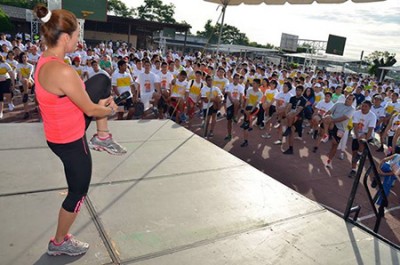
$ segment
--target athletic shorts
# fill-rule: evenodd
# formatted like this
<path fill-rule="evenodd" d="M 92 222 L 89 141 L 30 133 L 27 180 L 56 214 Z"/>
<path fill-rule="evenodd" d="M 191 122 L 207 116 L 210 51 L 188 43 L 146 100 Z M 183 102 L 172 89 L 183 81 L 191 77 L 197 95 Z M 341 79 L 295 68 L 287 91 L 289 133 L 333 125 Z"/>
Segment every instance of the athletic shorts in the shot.
<path fill-rule="evenodd" d="M 334 139 L 335 139 L 336 142 L 339 143 L 342 137 L 343 136 L 338 135 L 338 131 L 339 131 L 337 127 L 336 126 L 335 124 L 333 128 L 334 129 L 329 130 L 329 135 Z M 323 124 L 321 124 L 321 128 L 323 128 Z"/>
<path fill-rule="evenodd" d="M 234 105 L 232 105 L 227 108 L 226 117 L 227 120 L 232 120 L 234 116 Z"/>

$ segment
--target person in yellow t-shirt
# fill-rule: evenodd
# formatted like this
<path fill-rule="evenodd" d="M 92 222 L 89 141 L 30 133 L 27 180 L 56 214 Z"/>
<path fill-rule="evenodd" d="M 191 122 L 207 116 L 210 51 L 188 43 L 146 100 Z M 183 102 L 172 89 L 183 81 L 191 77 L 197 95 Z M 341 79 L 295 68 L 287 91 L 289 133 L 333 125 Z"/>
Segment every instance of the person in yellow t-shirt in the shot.
<path fill-rule="evenodd" d="M 244 121 L 242 125 L 240 126 L 243 130 L 243 134 L 244 142 L 239 146 L 244 147 L 248 146 L 248 138 L 249 132 L 253 130 L 252 124 L 253 120 L 253 119 L 257 114 L 259 110 L 259 104 L 263 96 L 263 94 L 260 90 L 259 88 L 261 84 L 261 80 L 257 78 L 253 80 L 253 86 L 247 89 L 246 96 L 244 102 L 242 112 L 244 116 Z"/>
<path fill-rule="evenodd" d="M 189 81 L 188 84 L 188 88 L 189 94 L 188 94 L 186 106 L 187 106 L 187 113 L 189 117 L 189 128 L 191 125 L 191 121 L 193 118 L 196 110 L 196 106 L 201 107 L 201 90 L 203 86 L 202 76 L 202 72 L 198 70 L 198 71 L 195 72 L 195 79 Z"/>
<path fill-rule="evenodd" d="M 173 110 L 171 114 L 171 116 L 175 117 L 175 121 L 179 124 L 186 121 L 185 107 L 185 103 L 189 92 L 187 79 L 187 75 L 186 71 L 182 70 L 178 75 L 177 78 L 172 81 L 170 101 L 171 102 L 171 106 Z"/>
<path fill-rule="evenodd" d="M 127 72 L 127 62 L 121 59 L 118 63 L 118 71 L 114 72 L 111 78 L 111 82 L 114 93 L 118 96 L 124 92 L 129 91 L 131 95 L 122 103 L 118 106 L 117 115 L 117 120 L 122 120 L 125 110 L 128 110 L 127 119 L 128 120 L 132 119 L 134 112 L 134 101 L 136 102 L 138 99 L 137 93 L 136 93 L 133 80 L 131 74 Z"/>
<path fill-rule="evenodd" d="M 19 82 L 22 84 L 23 90 L 23 95 L 24 115 L 23 119 L 27 119 L 29 118 L 28 97 L 28 90 L 32 88 L 34 83 L 33 80 L 32 76 L 34 68 L 32 64 L 28 63 L 28 58 L 26 53 L 22 52 L 19 56 L 19 63 L 17 66 L 17 73 Z"/>
<path fill-rule="evenodd" d="M 12 103 L 11 98 L 11 89 L 14 88 L 15 81 L 15 77 L 11 67 L 5 60 L 4 56 L 0 56 L 0 119 L 4 118 L 3 117 L 3 109 L 4 105 L 3 103 L 4 97 L 6 98 L 8 105 L 10 111 L 13 110 L 14 106 Z"/>
<path fill-rule="evenodd" d="M 206 83 L 201 90 L 201 97 L 203 101 L 203 116 L 205 120 L 205 133 L 209 138 L 214 136 L 213 132 L 216 122 L 216 117 L 218 111 L 221 107 L 223 99 L 223 95 L 219 88 L 212 85 L 213 80 L 211 76 L 207 75 L 205 79 Z M 208 126 L 210 124 L 210 129 L 208 133 Z M 211 125 L 210 122 L 211 120 Z"/>

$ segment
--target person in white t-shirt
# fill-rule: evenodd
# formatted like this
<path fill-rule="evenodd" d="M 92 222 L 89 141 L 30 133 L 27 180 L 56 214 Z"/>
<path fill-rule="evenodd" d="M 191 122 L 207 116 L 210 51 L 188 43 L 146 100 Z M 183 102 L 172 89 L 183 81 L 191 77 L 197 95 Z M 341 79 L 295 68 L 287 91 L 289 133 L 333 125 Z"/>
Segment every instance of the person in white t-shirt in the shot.
<path fill-rule="evenodd" d="M 361 156 L 364 149 L 364 142 L 372 140 L 373 131 L 376 126 L 376 116 L 371 110 L 372 103 L 369 101 L 364 101 L 361 105 L 361 109 L 355 112 L 353 116 L 353 133 L 354 133 L 352 145 L 352 168 L 349 174 L 349 177 L 353 177 L 356 175 L 357 167 L 357 163 Z"/>
<path fill-rule="evenodd" d="M 332 96 L 332 92 L 325 92 L 323 100 L 318 102 L 314 107 L 314 113 L 311 122 L 312 134 L 312 138 L 316 140 L 319 133 L 319 127 L 325 114 L 326 113 L 332 108 L 334 104 L 331 100 Z"/>
<path fill-rule="evenodd" d="M 28 58 L 26 53 L 22 52 L 19 56 L 19 63 L 17 66 L 17 73 L 18 79 L 21 84 L 23 88 L 23 95 L 24 115 L 23 119 L 27 119 L 29 118 L 28 95 L 29 89 L 31 89 L 32 88 L 34 83 L 32 75 L 33 75 L 34 67 L 32 64 L 28 63 Z"/>
<path fill-rule="evenodd" d="M 219 109 L 221 108 L 223 99 L 223 95 L 219 88 L 212 85 L 213 80 L 211 76 L 207 75 L 205 79 L 206 83 L 201 90 L 201 97 L 203 101 L 203 116 L 205 120 L 205 136 L 210 137 L 214 136 L 213 132 L 215 127 L 216 121 L 216 116 Z M 210 124 L 210 129 L 208 129 Z M 210 123 L 211 120 L 211 125 Z"/>
<path fill-rule="evenodd" d="M 13 47 L 11 43 L 11 42 L 6 39 L 6 34 L 4 33 L 0 33 L 0 46 L 2 46 L 4 44 L 11 50 Z"/>
<path fill-rule="evenodd" d="M 151 66 L 150 61 L 146 60 L 144 62 L 144 72 L 139 74 L 137 80 L 139 96 L 141 101 L 144 105 L 144 112 L 150 110 L 150 104 L 154 105 L 153 106 L 153 111 L 156 117 L 159 117 L 158 103 L 161 97 L 160 80 L 158 76 L 151 72 Z"/>
<path fill-rule="evenodd" d="M 168 105 L 167 103 L 169 99 L 172 80 L 174 79 L 173 75 L 168 71 L 168 65 L 166 62 L 162 62 L 161 65 L 161 70 L 158 76 L 160 83 L 161 96 L 159 101 L 158 106 L 160 113 L 164 115 L 168 110 Z"/>
<path fill-rule="evenodd" d="M 279 93 L 278 88 L 277 90 L 278 82 L 275 80 L 271 80 L 269 85 L 269 89 L 266 90 L 264 95 L 265 97 L 265 101 L 262 105 L 262 106 L 264 110 L 264 127 L 266 127 L 266 133 L 260 136 L 263 138 L 267 139 L 271 138 L 271 133 L 272 127 L 271 120 L 273 116 L 276 112 L 276 98 Z"/>
<path fill-rule="evenodd" d="M 104 70 L 99 67 L 99 63 L 95 60 L 93 60 L 91 64 L 91 71 L 88 71 L 88 79 L 94 76 L 99 74 L 103 74 L 109 77 L 111 76 Z"/>
<path fill-rule="evenodd" d="M 36 45 L 32 45 L 29 50 L 27 56 L 28 54 L 28 62 L 33 65 L 35 66 L 37 63 L 39 59 L 40 55 L 38 53 L 38 49 Z"/>
<path fill-rule="evenodd" d="M 240 78 L 239 74 L 235 73 L 233 77 L 233 83 L 230 83 L 225 90 L 227 98 L 226 101 L 227 113 L 226 111 L 227 127 L 227 136 L 223 139 L 229 142 L 232 138 L 232 121 L 236 122 L 238 121 L 238 117 L 239 110 L 242 104 L 242 100 L 244 96 L 244 86 L 240 85 L 239 82 Z"/>
<path fill-rule="evenodd" d="M 374 113 L 377 119 L 377 123 L 374 132 L 378 134 L 380 139 L 380 147 L 375 151 L 379 152 L 383 152 L 384 150 L 383 142 L 384 142 L 382 135 L 383 133 L 383 126 L 385 119 L 386 114 L 385 113 L 385 109 L 383 105 L 382 104 L 383 99 L 382 98 L 379 94 L 376 94 L 372 99 L 373 106 L 371 107 L 371 111 Z"/>
<path fill-rule="evenodd" d="M 115 95 L 118 96 L 127 91 L 131 94 L 123 103 L 119 105 L 117 112 L 117 119 L 122 121 L 125 110 L 129 111 L 128 112 L 127 117 L 128 120 L 132 119 L 134 112 L 134 106 L 133 102 L 137 100 L 137 94 L 135 91 L 134 83 L 131 75 L 127 71 L 127 62 L 121 59 L 118 63 L 118 70 L 113 73 L 111 80 L 113 90 Z"/>
<path fill-rule="evenodd" d="M 187 79 L 187 75 L 186 71 L 183 70 L 178 74 L 177 78 L 172 81 L 171 86 L 170 98 L 169 103 L 170 101 L 172 111 L 170 114 L 172 118 L 175 118 L 176 123 L 180 124 L 182 122 L 186 122 L 185 105 L 188 95 L 189 91 Z"/>

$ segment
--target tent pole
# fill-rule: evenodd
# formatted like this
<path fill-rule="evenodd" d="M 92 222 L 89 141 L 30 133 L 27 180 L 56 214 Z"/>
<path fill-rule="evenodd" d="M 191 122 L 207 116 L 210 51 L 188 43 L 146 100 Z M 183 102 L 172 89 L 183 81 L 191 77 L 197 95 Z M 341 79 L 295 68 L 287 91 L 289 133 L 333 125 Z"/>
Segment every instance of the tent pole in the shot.
<path fill-rule="evenodd" d="M 222 33 L 224 25 L 224 21 L 225 15 L 227 5 L 228 4 L 224 3 L 222 9 L 222 20 L 220 28 L 218 40 L 217 45 L 216 55 L 218 56 L 221 40 Z"/>

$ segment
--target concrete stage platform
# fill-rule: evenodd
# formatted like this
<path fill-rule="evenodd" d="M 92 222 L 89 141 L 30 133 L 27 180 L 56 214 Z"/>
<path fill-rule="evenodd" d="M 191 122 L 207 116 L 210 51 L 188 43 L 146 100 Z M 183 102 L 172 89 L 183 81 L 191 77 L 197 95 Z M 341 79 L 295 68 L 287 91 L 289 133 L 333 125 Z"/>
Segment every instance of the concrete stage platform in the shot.
<path fill-rule="evenodd" d="M 242 265 L 275 264 L 400 264 L 400 254 L 397 250 L 337 216 L 214 145 L 170 121 L 145 120 L 141 121 L 110 122 L 110 127 L 115 138 L 130 150 L 126 156 L 118 157 L 93 151 L 93 177 L 88 199 L 71 232 L 80 239 L 89 242 L 91 246 L 87 254 L 80 257 L 49 257 L 45 252 L 49 238 L 54 234 L 59 206 L 66 194 L 66 184 L 61 162 L 48 148 L 43 137 L 42 124 L 2 124 L 0 143 L 0 225 L 0 264 L 52 264 L 126 264 L 161 265 L 199 264 L 203 265 L 238 264 Z M 92 123 L 88 136 L 95 131 Z"/>

